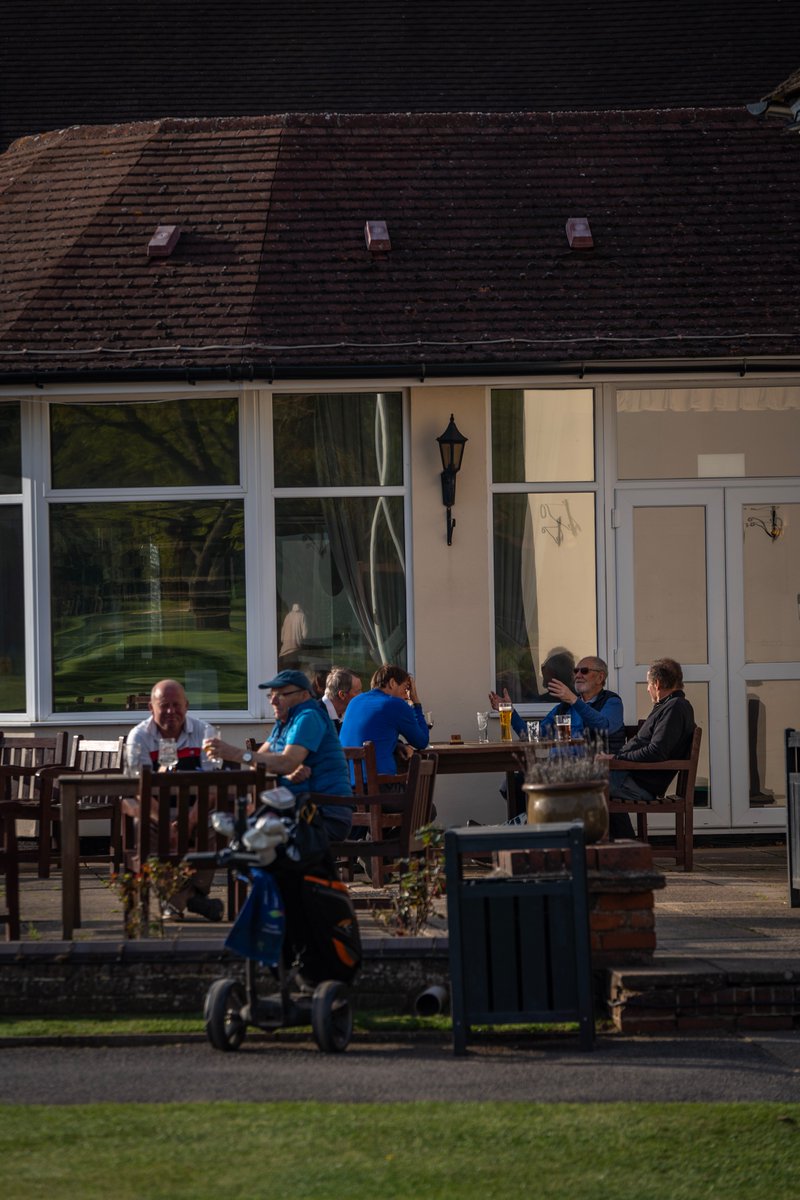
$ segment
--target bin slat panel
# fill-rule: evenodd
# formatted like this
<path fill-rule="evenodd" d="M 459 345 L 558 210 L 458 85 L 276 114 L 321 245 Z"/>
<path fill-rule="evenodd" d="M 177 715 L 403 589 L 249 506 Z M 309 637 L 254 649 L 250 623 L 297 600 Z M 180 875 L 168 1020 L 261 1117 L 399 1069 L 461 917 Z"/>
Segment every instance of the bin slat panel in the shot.
<path fill-rule="evenodd" d="M 594 1033 L 587 886 L 582 823 L 535 828 L 530 827 L 483 829 L 477 838 L 472 830 L 448 830 L 445 838 L 454 1046 L 456 1054 L 465 1051 L 471 1024 L 501 1024 L 578 1021 L 582 1047 L 592 1048 Z M 558 847 L 571 853 L 572 872 L 556 876 L 516 877 L 469 880 L 463 879 L 463 858 L 476 849 L 479 841 L 481 852 L 513 848 L 525 849 Z"/>

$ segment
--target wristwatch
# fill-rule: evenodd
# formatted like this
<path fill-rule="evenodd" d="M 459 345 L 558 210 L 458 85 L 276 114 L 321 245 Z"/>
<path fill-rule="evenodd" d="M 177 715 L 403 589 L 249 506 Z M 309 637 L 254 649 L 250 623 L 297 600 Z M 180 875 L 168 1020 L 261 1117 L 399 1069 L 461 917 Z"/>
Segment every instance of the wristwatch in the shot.
<path fill-rule="evenodd" d="M 254 755 L 252 751 L 246 750 L 242 755 L 240 760 L 242 764 L 248 766 L 252 764 L 254 760 Z"/>

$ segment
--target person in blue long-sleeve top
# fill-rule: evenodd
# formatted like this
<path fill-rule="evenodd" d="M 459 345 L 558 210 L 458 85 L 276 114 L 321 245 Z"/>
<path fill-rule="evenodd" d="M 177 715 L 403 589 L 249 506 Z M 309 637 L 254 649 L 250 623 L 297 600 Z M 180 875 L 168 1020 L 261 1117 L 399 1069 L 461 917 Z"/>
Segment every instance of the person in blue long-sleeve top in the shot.
<path fill-rule="evenodd" d="M 546 736 L 555 736 L 555 715 L 570 712 L 572 736 L 588 733 L 601 736 L 607 741 L 609 752 L 614 753 L 625 742 L 623 706 L 618 694 L 605 688 L 608 669 L 606 663 L 598 657 L 588 655 L 577 664 L 572 688 L 558 679 L 551 679 L 547 686 L 550 694 L 559 701 L 540 723 L 541 732 Z M 512 727 L 520 738 L 527 737 L 526 723 L 514 709 L 512 713 Z M 501 699 L 497 693 L 490 692 L 489 698 L 493 708 L 497 709 Z M 510 699 L 506 690 L 505 699 Z"/>
<path fill-rule="evenodd" d="M 340 732 L 342 746 L 361 746 L 366 740 L 375 743 L 378 774 L 395 774 L 394 750 L 400 735 L 415 749 L 424 749 L 429 743 L 429 733 L 417 692 L 414 677 L 401 667 L 384 663 L 372 677 L 369 691 L 353 697 L 346 708 Z"/>

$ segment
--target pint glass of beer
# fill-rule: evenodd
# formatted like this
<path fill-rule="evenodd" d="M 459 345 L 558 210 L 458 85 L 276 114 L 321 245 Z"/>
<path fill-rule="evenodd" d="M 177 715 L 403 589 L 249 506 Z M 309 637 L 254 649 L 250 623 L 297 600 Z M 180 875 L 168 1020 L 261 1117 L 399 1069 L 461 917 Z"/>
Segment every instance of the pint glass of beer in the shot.
<path fill-rule="evenodd" d="M 556 736 L 558 741 L 569 741 L 571 737 L 571 716 L 568 712 L 563 714 L 556 714 L 555 719 Z"/>
<path fill-rule="evenodd" d="M 501 734 L 501 741 L 512 741 L 511 721 L 512 711 L 512 704 L 503 702 L 499 704 L 499 711 Z"/>

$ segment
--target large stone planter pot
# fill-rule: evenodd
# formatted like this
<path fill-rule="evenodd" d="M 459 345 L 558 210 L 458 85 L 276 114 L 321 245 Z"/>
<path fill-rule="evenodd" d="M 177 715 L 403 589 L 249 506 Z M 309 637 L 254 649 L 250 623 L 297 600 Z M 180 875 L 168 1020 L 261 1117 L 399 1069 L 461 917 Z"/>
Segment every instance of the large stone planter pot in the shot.
<path fill-rule="evenodd" d="M 580 819 L 584 823 L 586 843 L 591 843 L 601 840 L 608 830 L 608 810 L 605 797 L 606 781 L 600 779 L 570 783 L 550 784 L 522 784 L 527 798 L 527 820 L 530 825 L 564 822 Z"/>

